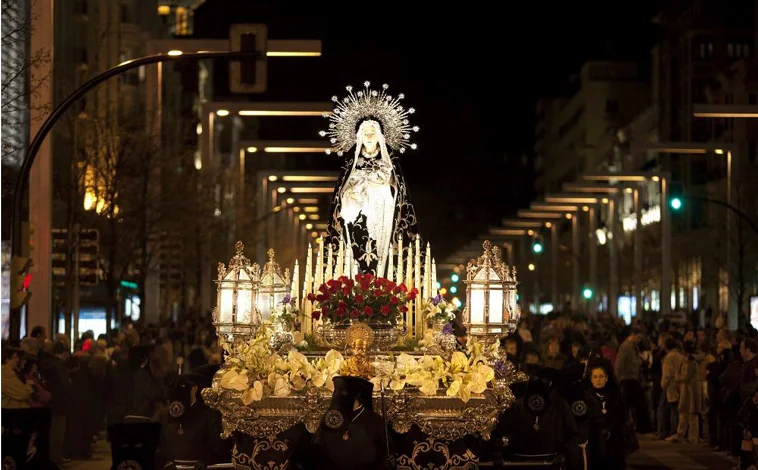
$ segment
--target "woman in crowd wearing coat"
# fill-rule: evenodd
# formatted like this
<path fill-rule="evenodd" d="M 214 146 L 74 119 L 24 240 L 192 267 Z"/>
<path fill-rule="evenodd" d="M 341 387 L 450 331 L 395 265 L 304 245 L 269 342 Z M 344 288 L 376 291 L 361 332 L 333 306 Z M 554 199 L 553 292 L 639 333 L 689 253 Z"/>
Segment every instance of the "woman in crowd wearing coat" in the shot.
<path fill-rule="evenodd" d="M 622 470 L 626 468 L 626 453 L 628 446 L 626 429 L 628 413 L 623 401 L 619 385 L 615 377 L 611 363 L 605 359 L 596 359 L 588 362 L 586 383 L 587 391 L 587 410 L 589 426 L 589 440 L 588 444 L 589 464 L 589 469 L 608 470 Z"/>

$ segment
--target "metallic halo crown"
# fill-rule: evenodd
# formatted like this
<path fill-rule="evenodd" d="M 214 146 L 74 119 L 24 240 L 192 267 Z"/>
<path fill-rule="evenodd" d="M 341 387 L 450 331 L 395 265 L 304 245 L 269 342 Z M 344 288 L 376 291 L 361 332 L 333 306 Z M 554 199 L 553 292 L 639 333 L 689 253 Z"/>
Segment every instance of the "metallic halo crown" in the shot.
<path fill-rule="evenodd" d="M 401 104 L 405 94 L 398 94 L 396 98 L 387 94 L 388 84 L 383 84 L 381 90 L 371 90 L 369 81 L 364 81 L 364 89 L 353 93 L 353 87 L 347 85 L 348 96 L 340 100 L 337 96 L 333 96 L 332 101 L 337 104 L 332 113 L 324 113 L 324 117 L 328 118 L 330 122 L 328 131 L 319 131 L 322 137 L 328 136 L 334 150 L 340 157 L 356 144 L 356 132 L 361 121 L 368 119 L 375 119 L 380 123 L 386 144 L 394 150 L 404 153 L 407 148 L 416 149 L 416 144 L 410 142 L 412 132 L 418 132 L 418 126 L 411 126 L 408 117 L 416 112 L 414 108 L 405 109 Z M 327 149 L 326 154 L 331 153 L 331 149 Z"/>

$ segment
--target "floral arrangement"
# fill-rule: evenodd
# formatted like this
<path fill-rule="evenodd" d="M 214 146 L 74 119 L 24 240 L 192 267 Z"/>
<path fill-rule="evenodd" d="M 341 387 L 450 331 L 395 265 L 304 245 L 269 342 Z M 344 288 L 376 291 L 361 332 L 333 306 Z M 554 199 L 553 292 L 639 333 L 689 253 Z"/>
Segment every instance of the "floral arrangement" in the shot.
<path fill-rule="evenodd" d="M 329 281 L 318 288 L 318 294 L 308 294 L 308 300 L 316 303 L 312 316 L 314 320 L 327 319 L 334 324 L 346 324 L 353 320 L 363 321 L 373 323 L 397 324 L 401 314 L 408 311 L 406 303 L 415 299 L 419 291 L 415 288 L 409 289 L 403 284 L 397 284 L 385 278 L 375 277 L 370 274 L 357 274 L 353 280 L 345 276 Z"/>
<path fill-rule="evenodd" d="M 291 328 L 296 328 L 299 326 L 301 313 L 297 303 L 297 299 L 288 294 L 287 294 L 279 304 L 277 304 L 271 312 L 271 319 L 273 324 L 277 324 Z"/>
<path fill-rule="evenodd" d="M 284 397 L 311 387 L 333 391 L 333 377 L 340 374 L 344 358 L 338 351 L 330 350 L 325 356 L 310 361 L 301 353 L 292 349 L 285 358 L 270 351 L 266 335 L 262 334 L 245 343 L 225 344 L 224 347 L 228 354 L 226 370 L 220 379 L 220 386 L 225 389 L 243 392 L 241 398 L 246 406 L 267 396 Z M 458 397 L 466 403 L 475 394 L 482 393 L 496 378 L 496 371 L 488 365 L 498 354 L 498 343 L 488 348 L 473 339 L 469 339 L 467 354 L 456 350 L 449 361 L 435 355 L 416 357 L 403 353 L 396 357 L 380 360 L 373 363 L 377 375 L 371 379 L 377 390 L 382 385 L 396 391 L 409 387 L 416 387 L 422 395 L 432 396 L 442 393 L 449 397 Z"/>
<path fill-rule="evenodd" d="M 424 305 L 423 313 L 428 322 L 444 321 L 446 323 L 453 321 L 456 317 L 456 313 L 457 309 L 454 304 L 448 302 L 440 295 L 430 298 Z"/>

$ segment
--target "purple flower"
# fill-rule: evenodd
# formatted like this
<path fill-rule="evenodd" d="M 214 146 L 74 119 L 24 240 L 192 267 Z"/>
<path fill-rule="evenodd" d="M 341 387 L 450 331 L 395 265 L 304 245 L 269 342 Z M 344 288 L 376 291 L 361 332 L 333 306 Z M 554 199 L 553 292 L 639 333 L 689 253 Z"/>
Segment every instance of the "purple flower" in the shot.
<path fill-rule="evenodd" d="M 494 367 L 495 371 L 498 375 L 499 376 L 503 376 L 508 373 L 507 372 L 507 364 L 504 360 L 499 360 L 495 362 Z"/>
<path fill-rule="evenodd" d="M 291 303 L 293 299 L 292 298 L 290 294 L 287 294 L 280 303 L 282 305 L 286 305 Z"/>
<path fill-rule="evenodd" d="M 442 296 L 438 294 L 438 295 L 430 299 L 430 303 L 435 306 L 437 306 L 440 302 L 444 301 L 443 300 Z"/>
<path fill-rule="evenodd" d="M 443 327 L 442 332 L 442 333 L 446 335 L 450 335 L 454 333 L 453 328 L 453 326 L 451 322 L 449 322 Z"/>

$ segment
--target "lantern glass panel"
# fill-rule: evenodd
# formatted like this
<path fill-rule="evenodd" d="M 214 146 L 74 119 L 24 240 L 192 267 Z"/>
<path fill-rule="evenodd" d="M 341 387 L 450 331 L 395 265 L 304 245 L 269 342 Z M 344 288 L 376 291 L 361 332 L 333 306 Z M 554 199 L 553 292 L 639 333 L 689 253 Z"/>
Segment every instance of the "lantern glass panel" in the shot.
<path fill-rule="evenodd" d="M 250 284 L 246 285 L 242 285 L 238 286 L 237 299 L 237 314 L 236 323 L 248 325 L 250 324 L 252 319 L 253 299 L 253 294 Z"/>
<path fill-rule="evenodd" d="M 473 324 L 484 324 L 485 292 L 482 285 L 472 283 L 469 288 L 471 292 L 469 310 L 470 308 L 470 322 Z"/>
<path fill-rule="evenodd" d="M 503 323 L 503 294 L 502 285 L 498 284 L 491 284 L 489 287 L 489 323 Z"/>
<path fill-rule="evenodd" d="M 227 334 L 231 333 L 231 326 L 233 319 L 233 285 L 230 283 L 223 283 L 220 288 L 219 307 L 219 321 L 222 325 L 220 327 L 220 334 Z"/>

